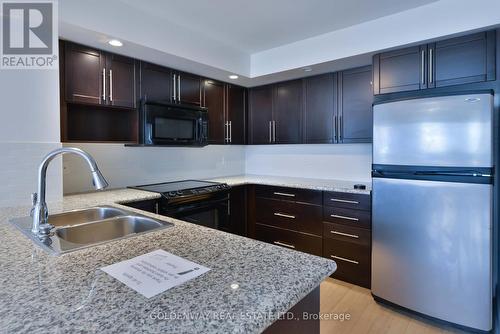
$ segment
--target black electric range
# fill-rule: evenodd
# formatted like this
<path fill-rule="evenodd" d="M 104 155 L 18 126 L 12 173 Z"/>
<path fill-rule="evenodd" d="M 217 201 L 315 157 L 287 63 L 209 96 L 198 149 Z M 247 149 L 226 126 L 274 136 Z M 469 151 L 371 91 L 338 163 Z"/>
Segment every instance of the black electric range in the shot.
<path fill-rule="evenodd" d="M 193 223 L 230 232 L 230 211 L 229 207 L 230 195 L 230 186 L 224 183 L 194 180 L 182 180 L 184 181 L 168 182 L 128 187 L 135 189 L 153 192 L 161 194 L 158 213 L 167 216 L 187 221 Z"/>

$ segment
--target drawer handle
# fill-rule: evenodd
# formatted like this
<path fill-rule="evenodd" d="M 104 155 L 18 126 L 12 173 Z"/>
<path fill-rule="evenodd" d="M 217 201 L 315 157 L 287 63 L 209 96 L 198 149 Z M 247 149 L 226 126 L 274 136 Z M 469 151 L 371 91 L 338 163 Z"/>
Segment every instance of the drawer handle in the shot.
<path fill-rule="evenodd" d="M 359 219 L 358 218 L 350 217 L 339 215 L 331 214 L 330 216 L 333 218 L 337 218 L 346 220 L 355 221 L 359 221 Z"/>
<path fill-rule="evenodd" d="M 286 218 L 295 219 L 296 217 L 297 216 L 285 214 L 277 212 L 275 212 L 274 215 L 277 216 Z"/>
<path fill-rule="evenodd" d="M 276 195 L 290 197 L 294 197 L 297 195 L 293 194 L 287 193 L 278 192 L 274 192 L 274 195 Z"/>
<path fill-rule="evenodd" d="M 278 241 L 277 241 L 272 242 L 277 245 L 283 246 L 288 248 L 295 249 L 295 246 L 290 244 L 285 243 Z"/>
<path fill-rule="evenodd" d="M 333 234 L 344 236 L 352 238 L 354 238 L 358 239 L 360 237 L 357 235 L 351 234 L 335 231 L 333 230 L 329 231 Z"/>
<path fill-rule="evenodd" d="M 332 258 L 343 261 L 358 265 L 359 263 L 358 261 L 352 260 L 345 258 L 333 255 L 331 255 L 331 259 Z"/>
<path fill-rule="evenodd" d="M 339 199 L 333 198 L 332 198 L 329 200 L 336 202 L 344 203 L 355 204 L 359 204 L 359 202 L 358 201 L 346 200 Z"/>

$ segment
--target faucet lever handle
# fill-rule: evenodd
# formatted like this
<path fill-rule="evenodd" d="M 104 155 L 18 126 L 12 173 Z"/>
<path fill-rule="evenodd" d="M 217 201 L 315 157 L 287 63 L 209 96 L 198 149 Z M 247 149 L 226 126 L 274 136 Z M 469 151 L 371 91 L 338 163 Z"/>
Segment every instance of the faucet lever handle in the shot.
<path fill-rule="evenodd" d="M 30 216 L 33 217 L 36 203 L 37 201 L 38 196 L 36 192 L 31 194 L 32 205 L 33 205 L 30 211 Z"/>

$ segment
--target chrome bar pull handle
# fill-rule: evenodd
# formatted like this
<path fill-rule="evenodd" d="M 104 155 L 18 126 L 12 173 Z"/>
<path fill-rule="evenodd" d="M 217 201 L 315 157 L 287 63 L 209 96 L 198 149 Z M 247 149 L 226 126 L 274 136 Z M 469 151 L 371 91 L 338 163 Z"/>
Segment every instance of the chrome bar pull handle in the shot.
<path fill-rule="evenodd" d="M 232 143 L 232 121 L 230 121 L 228 122 L 229 136 L 229 143 Z"/>
<path fill-rule="evenodd" d="M 110 83 L 109 81 L 110 89 L 110 93 L 109 98 L 110 102 L 113 102 L 113 73 L 111 69 L 110 68 L 109 73 Z"/>
<path fill-rule="evenodd" d="M 176 74 L 173 74 L 173 99 L 175 103 L 177 101 L 177 97 L 176 80 Z"/>
<path fill-rule="evenodd" d="M 103 68 L 102 73 L 103 82 L 102 80 L 103 87 L 102 90 L 102 97 L 103 101 L 106 101 L 106 68 Z"/>
<path fill-rule="evenodd" d="M 421 53 L 421 83 L 424 84 L 425 84 L 425 50 L 422 50 Z"/>
<path fill-rule="evenodd" d="M 276 140 L 276 121 L 273 121 L 273 141 L 275 144 Z"/>
<path fill-rule="evenodd" d="M 335 259 L 347 262 L 358 265 L 360 263 L 357 261 L 345 258 L 339 256 L 331 255 L 330 257 L 334 259 Z"/>
<path fill-rule="evenodd" d="M 269 141 L 271 144 L 272 140 L 272 121 L 269 121 Z"/>
<path fill-rule="evenodd" d="M 339 199 L 333 198 L 332 198 L 329 200 L 336 202 L 346 203 L 353 204 L 359 204 L 359 202 L 358 201 L 346 200 Z"/>
<path fill-rule="evenodd" d="M 179 75 L 177 76 L 178 88 L 178 100 L 180 103 L 181 99 L 181 76 Z"/>
<path fill-rule="evenodd" d="M 343 219 L 346 220 L 355 221 L 359 221 L 359 219 L 357 218 L 345 216 L 332 214 L 330 216 L 333 218 Z"/>
<path fill-rule="evenodd" d="M 333 234 L 347 237 L 358 239 L 360 237 L 357 235 L 351 234 L 335 231 L 333 230 L 329 231 Z"/>
<path fill-rule="evenodd" d="M 432 83 L 433 83 L 433 48 L 430 48 L 429 51 L 429 82 Z"/>
<path fill-rule="evenodd" d="M 288 248 L 295 249 L 295 246 L 290 244 L 285 243 L 278 241 L 277 241 L 272 242 L 277 245 L 283 246 Z"/>
<path fill-rule="evenodd" d="M 292 197 L 294 197 L 297 195 L 293 194 L 280 192 L 275 192 L 272 194 L 280 196 Z"/>
<path fill-rule="evenodd" d="M 274 215 L 277 216 L 285 218 L 294 219 L 297 217 L 293 215 L 291 215 L 285 214 L 277 212 L 275 212 Z"/>

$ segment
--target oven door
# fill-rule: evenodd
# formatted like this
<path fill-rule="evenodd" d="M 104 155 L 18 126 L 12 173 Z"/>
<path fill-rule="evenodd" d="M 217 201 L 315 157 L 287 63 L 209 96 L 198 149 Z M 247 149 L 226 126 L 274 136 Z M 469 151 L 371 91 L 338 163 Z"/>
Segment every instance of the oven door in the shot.
<path fill-rule="evenodd" d="M 196 109 L 172 105 L 156 103 L 145 103 L 143 106 L 143 124 L 144 144 L 155 145 L 194 146 L 202 146 L 207 144 L 207 128 L 208 124 L 206 112 L 200 109 Z"/>
<path fill-rule="evenodd" d="M 161 214 L 170 217 L 186 221 L 192 223 L 228 232 L 230 231 L 229 198 L 228 196 L 221 199 L 211 200 L 200 200 L 192 202 L 189 202 L 178 205 L 170 205 L 162 206 L 162 210 Z"/>

